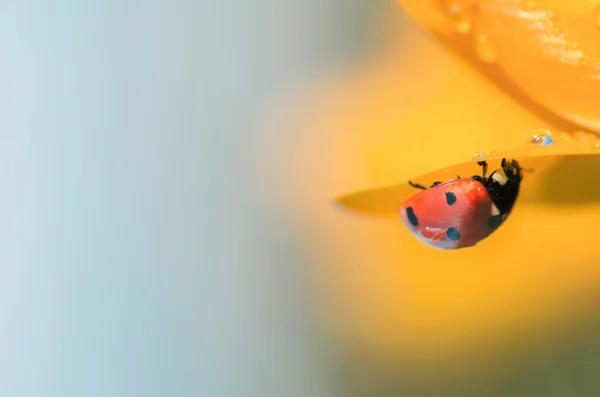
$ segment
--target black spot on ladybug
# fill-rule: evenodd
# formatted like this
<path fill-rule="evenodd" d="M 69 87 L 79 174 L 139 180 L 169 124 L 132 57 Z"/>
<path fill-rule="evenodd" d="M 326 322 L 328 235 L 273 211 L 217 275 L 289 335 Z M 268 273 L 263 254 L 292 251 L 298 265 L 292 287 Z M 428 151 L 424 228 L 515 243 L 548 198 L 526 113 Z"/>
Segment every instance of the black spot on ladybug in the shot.
<path fill-rule="evenodd" d="M 451 227 L 447 229 L 447 236 L 453 241 L 457 241 L 459 240 L 461 236 L 457 229 L 453 227 Z"/>
<path fill-rule="evenodd" d="M 488 219 L 488 227 L 491 229 L 495 229 L 498 227 L 499 227 L 503 220 L 502 217 L 503 216 L 499 214 L 493 216 Z"/>
<path fill-rule="evenodd" d="M 416 216 L 412 207 L 408 207 L 406 210 L 406 213 L 408 218 L 410 222 L 413 226 L 418 226 L 419 224 L 418 219 Z"/>
<path fill-rule="evenodd" d="M 453 205 L 456 201 L 457 199 L 455 194 L 451 192 L 447 192 L 446 195 L 446 199 L 447 203 L 449 206 Z"/>

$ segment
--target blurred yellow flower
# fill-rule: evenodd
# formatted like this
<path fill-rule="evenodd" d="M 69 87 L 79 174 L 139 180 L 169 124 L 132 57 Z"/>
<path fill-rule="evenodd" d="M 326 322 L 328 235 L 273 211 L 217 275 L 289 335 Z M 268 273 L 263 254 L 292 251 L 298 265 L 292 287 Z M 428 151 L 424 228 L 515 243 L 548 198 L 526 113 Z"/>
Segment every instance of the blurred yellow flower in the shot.
<path fill-rule="evenodd" d="M 462 366 L 448 365 L 448 360 L 469 364 L 498 361 L 522 344 L 574 330 L 582 324 L 600 296 L 600 255 L 597 233 L 600 222 L 600 187 L 592 187 L 585 198 L 568 192 L 590 181 L 598 186 L 600 163 L 593 155 L 561 161 L 550 174 L 536 180 L 535 188 L 544 201 L 526 200 L 518 202 L 508 221 L 491 236 L 473 248 L 451 252 L 435 250 L 415 240 L 398 219 L 388 221 L 350 215 L 331 206 L 331 197 L 370 187 L 394 185 L 427 172 L 470 160 L 474 152 L 506 149 L 522 143 L 526 133 L 545 127 L 553 132 L 600 131 L 600 35 L 592 1 L 473 1 L 401 0 L 409 14 L 436 34 L 440 41 L 409 20 L 392 35 L 388 50 L 367 65 L 309 93 L 305 102 L 281 106 L 277 127 L 295 131 L 299 138 L 289 143 L 280 162 L 290 166 L 277 169 L 277 192 L 289 205 L 288 212 L 304 232 L 315 263 L 327 323 L 352 354 L 412 371 L 447 374 L 461 371 Z"/>
<path fill-rule="evenodd" d="M 600 48 L 597 44 L 600 40 L 600 3 L 596 0 L 548 0 L 534 1 L 512 0 L 436 0 L 405 0 L 401 2 L 414 18 L 442 37 L 446 43 L 457 50 L 465 57 L 477 63 L 490 63 L 495 67 L 484 68 L 487 75 L 500 81 L 504 76 L 531 98 L 566 119 L 590 130 L 600 131 L 600 115 L 597 104 L 600 99 Z"/>

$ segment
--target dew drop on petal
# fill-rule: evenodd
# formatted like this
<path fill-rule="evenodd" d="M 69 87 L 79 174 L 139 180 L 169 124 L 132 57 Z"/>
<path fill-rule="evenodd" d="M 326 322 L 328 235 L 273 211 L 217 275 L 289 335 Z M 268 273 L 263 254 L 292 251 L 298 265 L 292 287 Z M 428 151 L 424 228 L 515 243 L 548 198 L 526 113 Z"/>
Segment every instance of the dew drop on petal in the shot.
<path fill-rule="evenodd" d="M 489 63 L 493 63 L 497 61 L 498 57 L 498 53 L 496 48 L 489 36 L 483 33 L 479 33 L 474 36 L 474 48 L 476 53 L 478 57 L 482 62 Z"/>
<path fill-rule="evenodd" d="M 554 141 L 551 135 L 549 134 L 545 136 L 542 142 L 542 146 L 548 146 L 554 143 Z"/>
<path fill-rule="evenodd" d="M 463 34 L 468 34 L 471 30 L 471 8 L 472 6 L 471 1 L 459 0 L 447 0 L 445 9 L 448 17 L 451 20 L 455 23 L 455 27 L 457 32 Z"/>
<path fill-rule="evenodd" d="M 481 161 L 485 159 L 486 158 L 486 154 L 484 153 L 475 153 L 472 158 L 475 161 Z"/>
<path fill-rule="evenodd" d="M 589 134 L 586 133 L 582 131 L 579 131 L 574 133 L 573 132 L 571 144 L 573 146 L 580 146 L 578 145 L 590 147 L 592 146 L 592 142 L 590 138 Z"/>
<path fill-rule="evenodd" d="M 550 131 L 546 129 L 540 129 L 528 134 L 527 134 L 525 138 L 525 142 L 528 150 L 536 150 L 542 147 L 551 145 L 555 142 Z"/>
<path fill-rule="evenodd" d="M 563 134 L 561 139 L 559 143 L 561 144 L 559 145 L 567 145 L 571 146 L 572 145 L 572 141 L 571 137 L 567 134 Z"/>

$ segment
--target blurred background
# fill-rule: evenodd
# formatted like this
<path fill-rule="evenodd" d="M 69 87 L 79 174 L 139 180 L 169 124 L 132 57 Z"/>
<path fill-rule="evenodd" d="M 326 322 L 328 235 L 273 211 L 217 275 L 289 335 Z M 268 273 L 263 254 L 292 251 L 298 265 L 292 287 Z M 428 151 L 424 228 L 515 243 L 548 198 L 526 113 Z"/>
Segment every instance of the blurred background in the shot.
<path fill-rule="evenodd" d="M 263 202 L 240 172 L 247 166 L 246 147 L 256 134 L 259 110 L 291 87 L 314 83 L 359 63 L 380 45 L 379 21 L 398 17 L 399 9 L 392 1 L 334 0 L 228 2 L 224 1 L 25 1 L 0 3 L 1 87 L 1 172 L 4 189 L 1 198 L 3 248 L 0 252 L 0 392 L 8 396 L 336 396 L 331 360 L 313 320 L 315 308 L 305 267 L 307 260 L 292 231 L 269 202 Z"/>
<path fill-rule="evenodd" d="M 541 124 L 519 107 L 513 117 L 490 105 L 466 127 L 461 123 L 488 91 L 483 78 L 468 68 L 472 86 L 457 78 L 462 62 L 445 60 L 440 44 L 408 18 L 394 0 L 327 0 L 234 2 L 205 0 L 38 1 L 0 2 L 1 83 L 0 174 L 4 189 L 0 199 L 2 246 L 0 257 L 0 394 L 8 396 L 212 396 L 218 397 L 417 396 L 594 396 L 597 350 L 597 262 L 593 234 L 585 234 L 579 255 L 564 249 L 540 259 L 538 253 L 547 236 L 595 228 L 589 213 L 567 215 L 531 210 L 532 220 L 507 224 L 490 246 L 447 256 L 413 244 L 396 223 L 377 223 L 332 210 L 331 199 L 341 193 L 391 183 L 471 153 L 472 148 L 494 149 L 514 143 L 514 135 L 480 133 L 490 126 L 519 121 L 523 132 Z M 573 339 L 557 339 L 546 314 L 558 324 L 571 324 L 574 313 L 587 320 Z M 422 101 L 450 101 L 456 106 L 432 115 Z M 476 270 L 468 266 L 483 261 L 490 265 Z M 578 306 L 564 297 L 579 294 Z M 427 59 L 408 67 L 409 59 Z M 398 122 L 399 114 L 413 121 Z M 465 145 L 464 152 L 450 150 Z"/>

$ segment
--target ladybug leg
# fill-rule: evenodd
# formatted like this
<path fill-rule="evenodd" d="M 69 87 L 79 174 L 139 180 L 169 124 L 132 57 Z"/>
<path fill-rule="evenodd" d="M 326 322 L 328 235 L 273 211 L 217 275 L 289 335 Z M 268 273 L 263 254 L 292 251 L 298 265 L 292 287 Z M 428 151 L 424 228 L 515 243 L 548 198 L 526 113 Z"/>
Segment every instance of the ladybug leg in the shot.
<path fill-rule="evenodd" d="M 412 187 L 424 190 L 428 189 L 424 186 L 419 184 L 413 183 L 413 182 L 409 180 L 408 182 L 411 187 L 412 185 Z"/>
<path fill-rule="evenodd" d="M 487 171 L 488 169 L 488 165 L 486 161 L 478 161 L 477 164 L 481 166 L 482 166 L 482 180 L 485 180 L 486 178 Z M 503 164 L 504 162 L 506 160 L 503 160 Z"/>
<path fill-rule="evenodd" d="M 429 188 L 434 187 L 442 183 L 441 181 L 436 181 L 430 186 L 431 187 Z"/>

